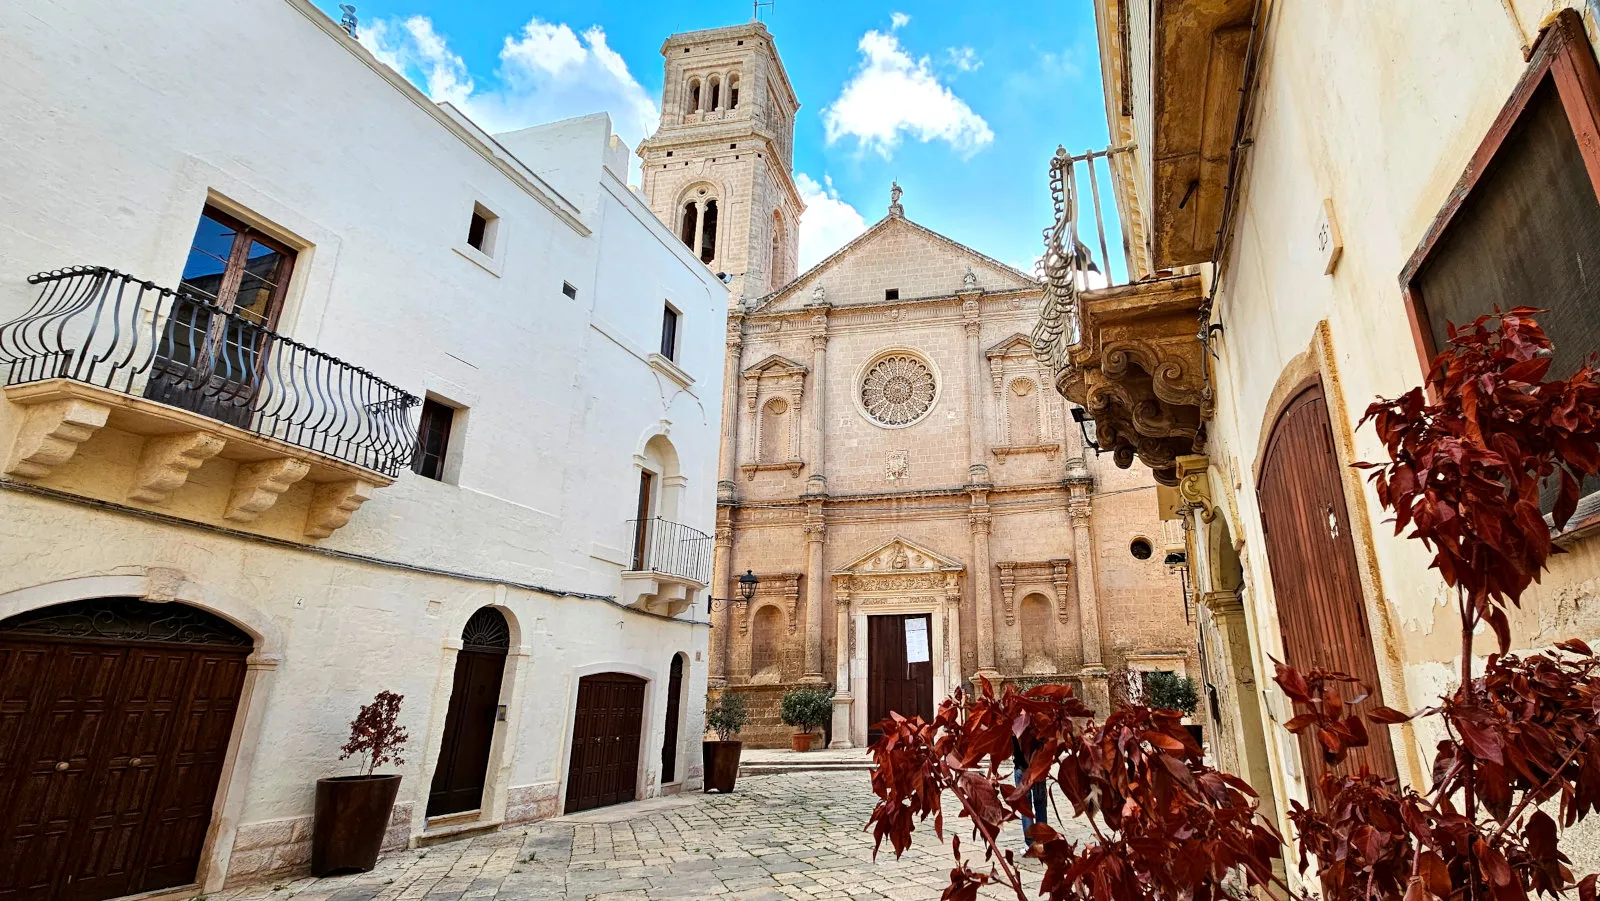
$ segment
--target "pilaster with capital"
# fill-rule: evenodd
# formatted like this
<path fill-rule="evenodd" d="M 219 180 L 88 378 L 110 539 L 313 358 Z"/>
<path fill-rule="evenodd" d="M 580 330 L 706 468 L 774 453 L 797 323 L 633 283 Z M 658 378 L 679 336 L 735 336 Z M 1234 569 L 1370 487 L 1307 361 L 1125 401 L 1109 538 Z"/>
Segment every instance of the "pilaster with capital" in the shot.
<path fill-rule="evenodd" d="M 981 369 L 985 362 L 980 341 L 981 327 L 979 293 L 974 286 L 961 292 L 964 328 L 966 336 L 966 351 L 964 364 L 965 376 L 968 388 L 968 403 L 969 481 L 974 484 L 987 484 L 991 480 L 987 462 L 986 406 Z"/>
<path fill-rule="evenodd" d="M 1073 529 L 1074 557 L 1078 565 L 1078 601 L 1085 669 L 1097 669 L 1104 672 L 1099 621 L 1099 596 L 1091 528 L 1092 502 L 1085 489 L 1074 486 L 1073 495 L 1068 502 L 1068 510 Z"/>
<path fill-rule="evenodd" d="M 969 513 L 972 547 L 972 575 L 975 590 L 979 674 L 994 679 L 996 675 L 995 660 L 995 631 L 993 598 L 991 586 L 990 542 L 991 520 L 986 488 L 971 488 L 971 504 Z"/>
<path fill-rule="evenodd" d="M 826 530 L 821 501 L 813 501 L 808 504 L 803 530 L 808 544 L 806 578 L 805 667 L 803 682 L 820 683 L 824 681 L 822 657 L 822 626 L 825 585 L 824 558 Z"/>
<path fill-rule="evenodd" d="M 735 389 L 741 369 L 743 314 L 736 311 L 730 311 L 727 319 L 724 388 L 722 412 L 722 429 L 719 464 L 718 500 L 724 502 L 733 502 L 736 490 L 735 475 L 737 468 L 737 445 L 740 415 L 737 400 L 738 396 Z"/>
<path fill-rule="evenodd" d="M 854 695 L 851 674 L 852 659 L 850 635 L 852 628 L 852 601 L 848 585 L 835 583 L 833 593 L 836 615 L 835 654 L 836 659 L 835 692 L 833 700 L 832 740 L 828 746 L 832 749 L 849 749 L 854 747 L 850 735 Z"/>
<path fill-rule="evenodd" d="M 720 594 L 724 599 L 737 597 L 731 571 L 731 553 L 733 542 L 732 507 L 719 505 L 715 532 L 713 578 L 710 590 L 713 596 Z M 731 636 L 731 612 L 728 604 L 713 605 L 710 660 L 708 671 L 708 683 L 716 689 L 727 685 Z"/>
<path fill-rule="evenodd" d="M 814 294 L 814 302 L 806 306 L 812 313 L 809 335 L 812 348 L 812 372 L 813 384 L 809 434 L 810 444 L 807 463 L 810 469 L 807 485 L 807 493 L 820 493 L 826 490 L 825 439 L 826 401 L 826 351 L 828 340 L 828 313 L 831 308 L 823 295 Z"/>

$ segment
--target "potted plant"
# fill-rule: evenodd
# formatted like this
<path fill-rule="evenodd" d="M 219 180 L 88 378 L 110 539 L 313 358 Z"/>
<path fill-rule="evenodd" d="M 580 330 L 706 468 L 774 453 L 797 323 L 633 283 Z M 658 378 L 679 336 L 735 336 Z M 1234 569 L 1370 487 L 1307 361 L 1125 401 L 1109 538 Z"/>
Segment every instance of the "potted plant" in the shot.
<path fill-rule="evenodd" d="M 1198 707 L 1199 699 L 1197 688 L 1192 678 L 1165 671 L 1146 671 L 1142 676 L 1144 695 L 1147 706 L 1153 709 L 1175 710 L 1192 717 Z M 1198 724 L 1186 724 L 1185 729 L 1190 732 L 1197 745 L 1202 745 L 1202 726 Z"/>
<path fill-rule="evenodd" d="M 404 696 L 385 691 L 378 693 L 371 704 L 363 706 L 351 726 L 350 740 L 341 748 L 340 760 L 356 756 L 364 757 L 364 772 L 356 775 L 324 778 L 317 781 L 311 867 L 313 875 L 320 877 L 339 872 L 370 871 L 375 864 L 386 833 L 401 780 L 399 774 L 377 774 L 375 769 L 388 763 L 405 764 L 399 754 L 408 739 L 407 731 L 396 723 Z"/>
<path fill-rule="evenodd" d="M 792 735 L 792 749 L 797 752 L 811 751 L 813 744 L 813 730 L 824 726 L 832 716 L 832 693 L 820 688 L 796 688 L 785 693 L 781 701 L 780 720 L 787 725 L 803 730 Z"/>
<path fill-rule="evenodd" d="M 707 728 L 717 734 L 719 740 L 703 742 L 703 760 L 705 775 L 705 792 L 732 793 L 738 774 L 742 743 L 734 738 L 748 722 L 749 716 L 745 698 L 737 693 L 725 692 L 708 709 L 706 715 Z"/>

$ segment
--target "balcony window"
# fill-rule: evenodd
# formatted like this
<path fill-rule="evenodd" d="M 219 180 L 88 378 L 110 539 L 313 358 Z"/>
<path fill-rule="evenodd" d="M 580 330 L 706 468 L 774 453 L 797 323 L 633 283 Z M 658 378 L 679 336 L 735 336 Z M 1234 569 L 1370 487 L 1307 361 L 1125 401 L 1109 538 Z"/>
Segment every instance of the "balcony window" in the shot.
<path fill-rule="evenodd" d="M 412 469 L 419 475 L 437 481 L 445 481 L 445 466 L 450 447 L 452 428 L 458 410 L 432 398 L 428 398 L 423 401 L 416 452 Z"/>

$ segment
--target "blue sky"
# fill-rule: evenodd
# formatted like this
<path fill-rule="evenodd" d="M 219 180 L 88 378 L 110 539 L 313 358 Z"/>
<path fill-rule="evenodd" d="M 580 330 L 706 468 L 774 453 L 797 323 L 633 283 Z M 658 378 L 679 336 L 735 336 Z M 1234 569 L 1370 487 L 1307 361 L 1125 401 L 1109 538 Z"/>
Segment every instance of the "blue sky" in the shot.
<path fill-rule="evenodd" d="M 1040 252 L 1040 232 L 1051 220 L 1046 163 L 1059 143 L 1076 152 L 1107 144 L 1091 0 L 1002 0 L 998 2 L 777 0 L 776 8 L 762 12 L 803 105 L 796 126 L 795 171 L 810 208 L 802 223 L 802 264 L 808 266 L 884 215 L 891 179 L 900 181 L 909 218 L 1004 261 L 1028 268 Z M 492 133 L 600 110 L 611 113 L 617 132 L 634 145 L 654 128 L 662 85 L 660 45 L 668 33 L 747 22 L 752 6 L 747 0 L 703 0 L 697 3 L 608 0 L 456 0 L 357 0 L 362 41 L 436 99 L 454 102 Z M 332 17 L 339 17 L 336 0 L 317 0 Z"/>

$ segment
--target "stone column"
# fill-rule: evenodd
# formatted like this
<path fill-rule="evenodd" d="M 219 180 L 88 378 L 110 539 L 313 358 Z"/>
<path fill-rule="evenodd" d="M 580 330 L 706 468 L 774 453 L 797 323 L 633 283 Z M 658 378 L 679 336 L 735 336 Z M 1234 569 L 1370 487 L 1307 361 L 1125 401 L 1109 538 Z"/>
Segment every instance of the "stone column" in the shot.
<path fill-rule="evenodd" d="M 718 505 L 715 536 L 713 576 L 709 594 L 729 600 L 737 597 L 731 566 L 731 553 L 733 541 L 732 506 Z M 712 626 L 708 681 L 710 689 L 726 687 L 731 638 L 732 620 L 731 602 L 715 604 L 710 616 Z"/>
<path fill-rule="evenodd" d="M 823 516 L 823 506 L 821 500 L 810 500 L 808 504 L 805 523 L 803 527 L 808 545 L 805 636 L 805 669 L 802 682 L 821 684 L 824 680 L 822 661 L 822 628 L 824 585 L 826 578 L 824 567 L 824 556 L 826 527 Z"/>
<path fill-rule="evenodd" d="M 740 415 L 738 405 L 742 358 L 742 313 L 730 309 L 727 322 L 724 385 L 722 409 L 722 428 L 719 464 L 718 501 L 731 503 L 734 499 L 738 461 L 738 439 Z"/>
<path fill-rule="evenodd" d="M 831 749 L 849 749 L 854 747 L 851 737 L 851 721 L 854 696 L 851 678 L 852 641 L 851 600 L 849 589 L 842 584 L 834 586 L 834 598 L 836 614 L 836 659 L 835 692 L 833 704 Z"/>
<path fill-rule="evenodd" d="M 699 200 L 691 201 L 694 211 L 693 215 L 694 223 L 694 242 L 690 249 L 693 255 L 698 259 L 701 253 L 703 237 L 705 203 Z"/>
<path fill-rule="evenodd" d="M 989 544 L 991 521 L 987 498 L 987 487 L 970 486 L 971 504 L 969 513 L 972 547 L 971 577 L 974 585 L 976 607 L 978 662 L 978 674 L 994 681 L 998 674 L 995 668 L 995 632 Z"/>
<path fill-rule="evenodd" d="M 1266 732 L 1261 710 L 1261 700 L 1253 666 L 1249 633 L 1242 601 L 1236 591 L 1214 591 L 1201 596 L 1200 604 L 1212 621 L 1223 659 L 1227 665 L 1226 689 L 1232 704 L 1223 706 L 1237 714 L 1237 725 L 1231 737 L 1237 760 L 1236 774 L 1250 782 L 1261 794 L 1261 812 L 1271 823 L 1276 821 L 1276 805 L 1269 762 L 1267 758 Z M 1213 723 L 1212 728 L 1218 732 L 1219 751 L 1224 748 L 1219 724 Z"/>
<path fill-rule="evenodd" d="M 985 426 L 986 422 L 983 384 L 981 376 L 984 361 L 980 342 L 979 291 L 964 291 L 959 295 L 964 301 L 962 307 L 966 337 L 965 374 L 968 385 L 968 406 L 969 482 L 976 484 L 989 484 L 990 476 L 987 460 L 989 450 Z"/>
<path fill-rule="evenodd" d="M 807 464 L 810 470 L 806 488 L 807 494 L 821 494 L 826 490 L 825 465 L 825 421 L 827 413 L 826 392 L 826 350 L 828 339 L 828 312 L 831 305 L 820 299 L 806 306 L 812 313 L 810 336 L 813 354 L 812 371 L 811 411 L 808 433 L 809 443 Z"/>
<path fill-rule="evenodd" d="M 1068 509 L 1073 529 L 1073 558 L 1077 565 L 1077 595 L 1083 651 L 1083 664 L 1081 675 L 1087 701 L 1101 716 L 1109 712 L 1110 696 L 1107 671 L 1103 660 L 1101 643 L 1098 589 L 1091 524 L 1092 503 L 1089 496 L 1092 480 L 1082 468 L 1082 461 L 1072 461 L 1077 465 L 1068 469 L 1071 492 Z"/>

